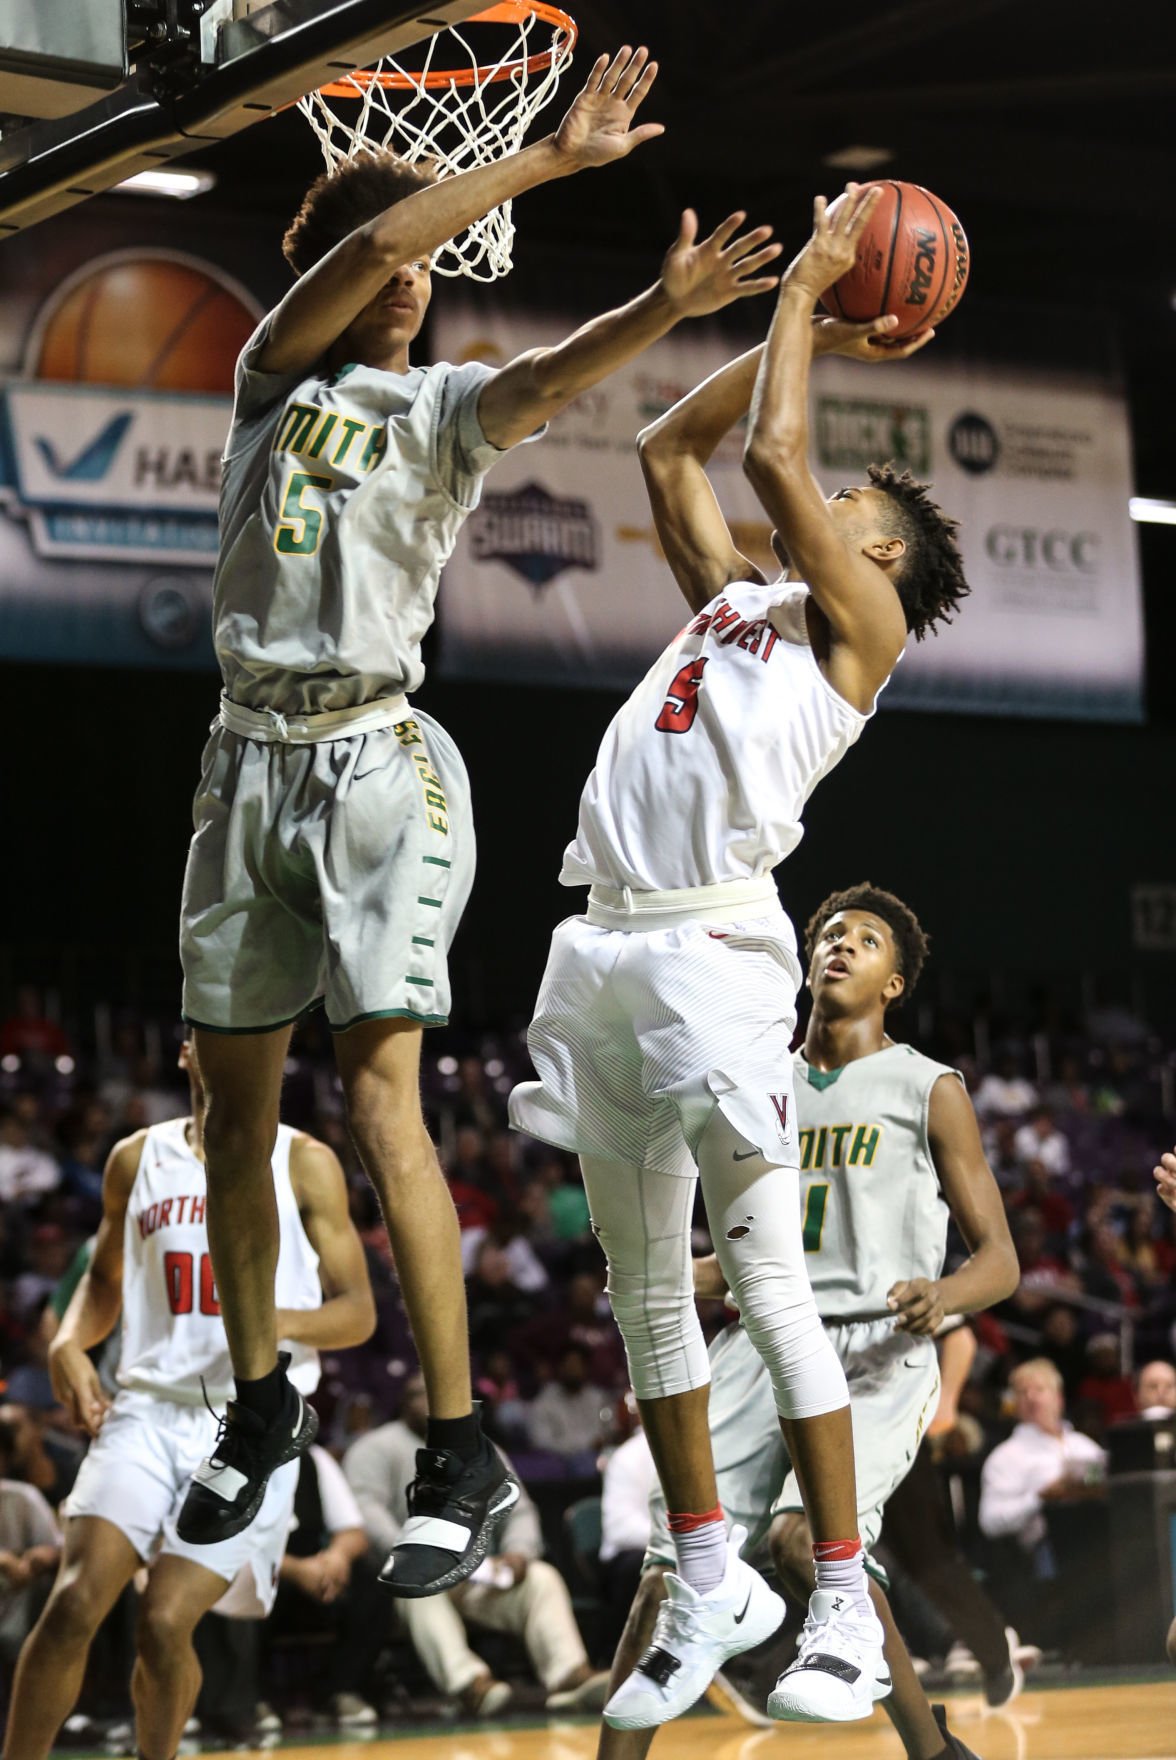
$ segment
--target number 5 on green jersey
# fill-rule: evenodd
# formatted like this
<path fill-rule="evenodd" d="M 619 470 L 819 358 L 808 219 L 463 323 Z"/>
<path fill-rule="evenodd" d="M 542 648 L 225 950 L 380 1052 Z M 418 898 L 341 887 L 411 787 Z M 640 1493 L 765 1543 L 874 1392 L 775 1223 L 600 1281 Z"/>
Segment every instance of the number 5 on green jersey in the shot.
<path fill-rule="evenodd" d="M 280 510 L 281 520 L 275 531 L 274 546 L 279 554 L 309 556 L 316 553 L 320 543 L 325 515 L 323 509 L 302 499 L 306 490 L 330 491 L 333 479 L 300 471 L 293 471 L 287 481 Z"/>

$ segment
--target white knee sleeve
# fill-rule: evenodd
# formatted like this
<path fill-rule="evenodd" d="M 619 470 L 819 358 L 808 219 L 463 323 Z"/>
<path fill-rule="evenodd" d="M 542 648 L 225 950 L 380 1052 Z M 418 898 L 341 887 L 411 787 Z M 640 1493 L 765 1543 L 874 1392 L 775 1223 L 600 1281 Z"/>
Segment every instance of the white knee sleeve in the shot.
<path fill-rule="evenodd" d="M 608 1295 L 626 1347 L 632 1389 L 639 1399 L 662 1398 L 708 1385 L 710 1376 L 707 1352 L 694 1305 L 690 1247 L 690 1231 L 695 1181 L 593 1157 L 580 1158 L 594 1229 L 608 1260 Z"/>
<path fill-rule="evenodd" d="M 712 1241 L 749 1336 L 769 1369 L 777 1412 L 786 1419 L 812 1417 L 843 1408 L 849 1401 L 843 1368 L 821 1324 L 805 1266 L 799 1196 L 799 1171 L 795 1168 L 770 1167 L 717 1109 L 699 1144 L 699 1167 Z"/>

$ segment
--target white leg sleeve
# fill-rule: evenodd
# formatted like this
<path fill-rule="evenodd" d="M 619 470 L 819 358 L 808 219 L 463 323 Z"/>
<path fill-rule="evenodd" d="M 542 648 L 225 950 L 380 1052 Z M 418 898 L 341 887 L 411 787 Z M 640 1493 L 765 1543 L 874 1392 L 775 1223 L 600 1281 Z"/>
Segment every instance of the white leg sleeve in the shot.
<path fill-rule="evenodd" d="M 799 1197 L 799 1169 L 770 1166 L 717 1107 L 699 1142 L 699 1170 L 712 1239 L 721 1266 L 751 1340 L 768 1367 L 778 1414 L 789 1419 L 819 1416 L 849 1404 L 844 1371 L 820 1321 L 805 1265 Z"/>
<path fill-rule="evenodd" d="M 694 1305 L 690 1239 L 695 1180 L 585 1155 L 580 1158 L 594 1229 L 608 1260 L 608 1294 L 626 1348 L 631 1383 L 637 1398 L 650 1399 L 677 1395 L 709 1384 L 710 1374 L 707 1352 Z"/>

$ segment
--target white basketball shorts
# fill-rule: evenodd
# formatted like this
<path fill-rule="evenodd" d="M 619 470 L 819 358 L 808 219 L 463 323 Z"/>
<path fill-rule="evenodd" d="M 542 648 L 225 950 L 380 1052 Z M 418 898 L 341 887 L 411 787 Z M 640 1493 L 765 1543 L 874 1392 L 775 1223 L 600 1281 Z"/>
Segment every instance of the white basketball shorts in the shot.
<path fill-rule="evenodd" d="M 66 1517 L 100 1517 L 122 1530 L 145 1563 L 160 1553 L 185 1558 L 223 1577 L 229 1588 L 214 1610 L 238 1617 L 266 1617 L 274 1601 L 278 1571 L 292 1524 L 299 1466 L 295 1460 L 277 1469 L 271 1477 L 257 1518 L 238 1536 L 209 1546 L 192 1546 L 179 1539 L 174 1523 L 193 1471 L 212 1450 L 219 1426 L 215 1416 L 203 1408 L 174 1404 L 143 1392 L 120 1391 L 85 1459 L 62 1512 Z"/>
<path fill-rule="evenodd" d="M 517 1129 L 573 1152 L 694 1177 L 693 1153 L 717 1104 L 738 1132 L 773 1165 L 798 1164 L 792 1085 L 791 1045 L 801 973 L 791 924 L 781 908 L 725 924 L 687 919 L 677 927 L 653 931 L 606 929 L 574 916 L 556 929 L 527 1042 L 540 1080 L 517 1086 L 510 1099 L 511 1124 Z"/>
<path fill-rule="evenodd" d="M 859 1531 L 867 1553 L 877 1543 L 885 1504 L 909 1470 L 939 1397 L 939 1364 L 933 1341 L 897 1330 L 891 1320 L 829 1325 L 826 1330 L 844 1369 L 849 1389 L 856 1472 Z M 728 1525 L 741 1524 L 748 1529 L 747 1558 L 765 1541 L 773 1520 L 778 1514 L 803 1511 L 803 1500 L 783 1442 L 767 1368 L 740 1324 L 723 1331 L 711 1348 L 710 1426 L 719 1497 Z M 651 1496 L 652 1531 L 645 1564 L 675 1564 L 675 1555 L 660 1489 Z"/>

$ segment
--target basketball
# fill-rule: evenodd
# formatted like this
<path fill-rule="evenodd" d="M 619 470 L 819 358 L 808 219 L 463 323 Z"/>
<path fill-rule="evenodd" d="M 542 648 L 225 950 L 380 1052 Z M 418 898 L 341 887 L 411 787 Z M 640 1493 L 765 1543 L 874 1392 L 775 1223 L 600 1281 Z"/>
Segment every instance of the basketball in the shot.
<path fill-rule="evenodd" d="M 860 323 L 885 315 L 898 317 L 898 327 L 889 333 L 890 339 L 900 339 L 941 323 L 957 304 L 969 278 L 969 250 L 966 235 L 956 215 L 940 199 L 916 184 L 889 179 L 861 185 L 863 191 L 878 187 L 884 191 L 860 239 L 855 266 L 822 295 L 822 303 L 833 316 Z"/>
<path fill-rule="evenodd" d="M 108 260 L 71 286 L 46 319 L 33 372 L 38 378 L 140 389 L 232 394 L 235 361 L 256 323 L 256 316 L 236 292 L 201 265 L 171 256 L 147 254 Z"/>

